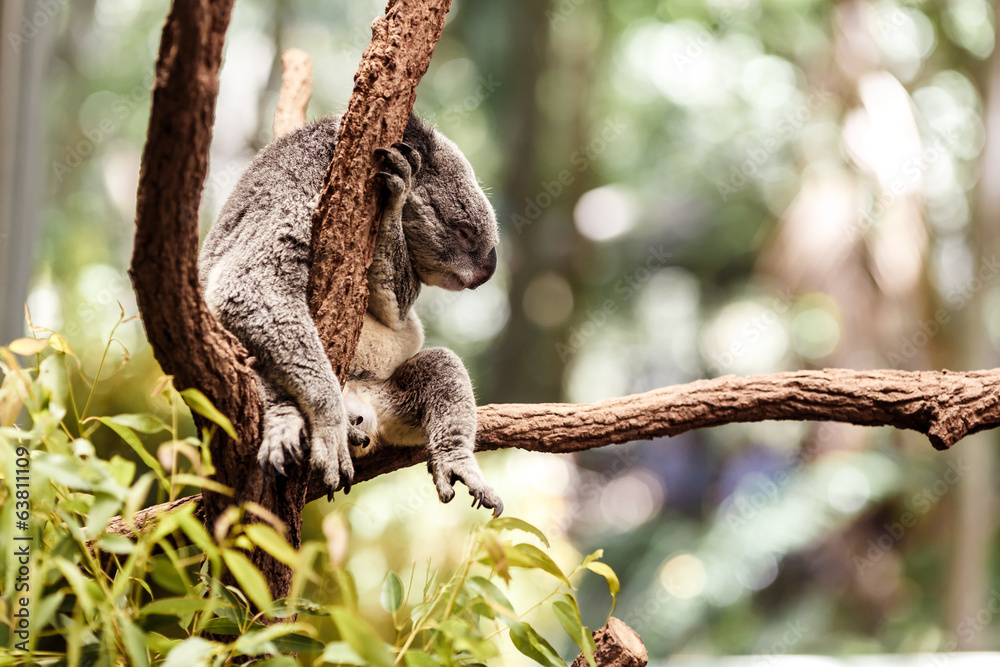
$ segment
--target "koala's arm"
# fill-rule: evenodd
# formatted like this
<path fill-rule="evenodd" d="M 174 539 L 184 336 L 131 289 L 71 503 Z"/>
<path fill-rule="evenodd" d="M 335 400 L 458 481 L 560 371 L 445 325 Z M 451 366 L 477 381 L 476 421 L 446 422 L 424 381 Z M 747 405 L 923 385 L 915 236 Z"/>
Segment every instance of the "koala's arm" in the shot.
<path fill-rule="evenodd" d="M 405 326 L 408 314 L 420 291 L 420 282 L 411 262 L 402 221 L 403 210 L 421 165 L 421 156 L 416 150 L 404 143 L 396 143 L 392 149 L 378 149 L 375 154 L 383 159 L 386 169 L 378 174 L 385 183 L 386 199 L 380 221 L 372 263 L 367 275 L 369 292 L 368 311 L 380 322 L 391 329 L 398 330 Z"/>
<path fill-rule="evenodd" d="M 279 139 L 258 154 L 242 176 L 206 238 L 198 263 L 205 301 L 220 322 L 242 342 L 253 357 L 264 411 L 262 443 L 257 456 L 261 465 L 283 474 L 289 460 L 299 460 L 303 453 L 302 438 L 308 436 L 312 465 L 320 470 L 329 489 L 349 488 L 354 471 L 348 448 L 347 420 L 338 383 L 308 309 L 307 292 L 312 217 L 323 179 L 336 142 L 337 119 L 325 119 Z"/>

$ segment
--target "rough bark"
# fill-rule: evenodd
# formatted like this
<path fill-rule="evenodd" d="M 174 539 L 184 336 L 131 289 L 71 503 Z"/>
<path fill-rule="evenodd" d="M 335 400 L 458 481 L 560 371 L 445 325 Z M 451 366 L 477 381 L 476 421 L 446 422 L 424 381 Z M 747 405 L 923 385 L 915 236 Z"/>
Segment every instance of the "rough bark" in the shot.
<path fill-rule="evenodd" d="M 936 449 L 947 449 L 968 434 L 1000 426 L 1000 369 L 975 372 L 871 370 L 828 369 L 743 377 L 729 376 L 658 389 L 649 392 L 587 404 L 493 404 L 478 408 L 477 451 L 483 451 L 514 447 L 539 452 L 566 453 L 637 440 L 676 435 L 694 429 L 735 423 L 771 420 L 833 421 L 872 426 L 890 426 L 924 433 Z M 426 460 L 426 452 L 419 447 L 381 451 L 355 460 L 355 484 Z M 306 496 L 310 500 L 324 496 L 327 490 L 314 483 Z M 154 506 L 136 515 L 144 520 L 170 506 Z M 188 500 L 198 502 L 198 495 Z"/>
<path fill-rule="evenodd" d="M 262 474 L 253 472 L 260 406 L 245 349 L 213 318 L 200 294 L 197 269 L 198 207 L 207 170 L 224 37 L 232 9 L 232 0 L 175 0 L 162 31 L 147 139 L 143 154 L 137 196 L 136 233 L 130 272 L 147 337 L 164 372 L 173 376 L 177 388 L 198 387 L 233 423 L 240 441 L 234 443 L 221 432 L 213 439 L 212 451 L 217 481 L 233 488 L 263 488 Z M 205 493 L 205 511 L 210 521 L 231 501 L 221 495 Z M 269 507 L 273 505 L 259 492 L 251 498 Z"/>
<path fill-rule="evenodd" d="M 306 121 L 306 112 L 312 93 L 313 71 L 311 59 L 306 52 L 295 48 L 285 50 L 281 55 L 282 81 L 273 120 L 273 135 L 276 139 L 304 125 Z"/>
<path fill-rule="evenodd" d="M 598 667 L 645 667 L 649 661 L 647 651 L 638 634 L 629 626 L 615 617 L 611 617 L 605 626 L 593 633 L 597 649 L 593 656 Z M 570 667 L 587 667 L 589 663 L 582 652 Z"/>
<path fill-rule="evenodd" d="M 174 0 L 162 34 L 146 145 L 143 154 L 137 198 L 136 235 L 130 272 L 146 333 L 158 361 L 179 388 L 198 387 L 237 428 L 237 442 L 218 432 L 212 442 L 213 478 L 236 491 L 235 499 L 206 492 L 201 509 L 209 526 L 231 503 L 253 501 L 273 512 L 288 525 L 291 545 L 300 544 L 301 517 L 310 475 L 294 468 L 286 479 L 263 474 L 256 463 L 261 407 L 246 351 L 210 314 L 200 292 L 197 268 L 198 212 L 201 190 L 206 177 L 224 40 L 233 0 Z M 367 301 L 365 276 L 372 259 L 378 204 L 373 149 L 401 139 L 421 75 L 426 71 L 435 44 L 442 31 L 450 0 L 422 0 L 405 3 L 390 0 L 386 13 L 373 24 L 373 40 L 363 56 L 333 162 L 327 175 L 316 218 L 310 286 L 311 303 L 335 370 L 341 378 L 353 355 Z M 252 558 L 268 580 L 273 597 L 284 597 L 292 575 L 285 566 L 258 549 Z"/>
<path fill-rule="evenodd" d="M 400 0 L 389 0 L 384 17 L 380 17 L 372 24 L 373 38 L 362 57 L 349 105 L 342 119 L 334 158 L 326 175 L 323 193 L 313 223 L 309 293 L 310 310 L 338 378 L 344 379 L 358 342 L 363 315 L 367 307 L 367 272 L 373 257 L 380 189 L 373 150 L 400 141 L 414 104 L 417 84 L 427 69 L 434 46 L 440 37 L 451 2 L 447 0 L 421 0 L 404 3 Z M 341 235 L 332 232 L 338 225 L 346 228 Z"/>

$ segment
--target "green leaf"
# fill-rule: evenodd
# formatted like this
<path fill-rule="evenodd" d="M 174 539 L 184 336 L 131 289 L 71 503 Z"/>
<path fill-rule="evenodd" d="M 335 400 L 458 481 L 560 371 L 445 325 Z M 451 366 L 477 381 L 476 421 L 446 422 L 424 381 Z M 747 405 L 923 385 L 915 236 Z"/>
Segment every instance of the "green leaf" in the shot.
<path fill-rule="evenodd" d="M 506 615 L 512 618 L 516 617 L 513 607 L 504 593 L 492 582 L 485 578 L 480 576 L 471 576 L 466 579 L 466 584 L 475 594 L 479 595 L 489 602 L 493 608 L 497 608 Z"/>
<path fill-rule="evenodd" d="M 184 473 L 176 473 L 172 475 L 172 481 L 177 485 L 187 485 L 204 490 L 212 491 L 221 495 L 229 496 L 233 496 L 233 490 L 229 487 L 206 477 Z"/>
<path fill-rule="evenodd" d="M 122 535 L 114 534 L 105 534 L 98 540 L 98 548 L 103 551 L 110 553 L 121 554 L 125 555 L 133 553 L 135 549 L 135 544 L 130 540 Z"/>
<path fill-rule="evenodd" d="M 61 557 L 52 558 L 52 561 L 62 574 L 78 599 L 76 603 L 82 607 L 86 614 L 90 615 L 94 613 L 95 604 L 105 601 L 99 589 L 95 590 L 88 586 L 88 582 L 93 582 L 85 578 L 76 564 Z"/>
<path fill-rule="evenodd" d="M 110 428 L 130 446 L 151 471 L 153 471 L 165 489 L 170 489 L 170 484 L 166 478 L 162 467 L 155 457 L 146 450 L 141 441 L 129 427 L 114 422 L 113 418 L 103 417 L 96 417 L 85 420 L 88 421 L 95 419 Z"/>
<path fill-rule="evenodd" d="M 115 454 L 112 457 L 109 462 L 112 477 L 117 484 L 124 488 L 123 500 L 128 495 L 127 492 L 135 476 L 136 468 L 135 462 Z"/>
<path fill-rule="evenodd" d="M 213 618 L 198 627 L 200 631 L 222 635 L 239 635 L 243 630 L 238 624 L 227 618 Z"/>
<path fill-rule="evenodd" d="M 277 656 L 253 663 L 255 667 L 302 667 L 300 661 L 290 656 Z"/>
<path fill-rule="evenodd" d="M 266 611 L 271 607 L 272 601 L 266 581 L 260 572 L 242 553 L 229 549 L 222 549 L 223 560 L 242 590 L 259 610 Z"/>
<path fill-rule="evenodd" d="M 567 634 L 583 653 L 590 667 L 597 667 L 593 657 L 596 646 L 589 628 L 583 625 L 576 602 L 572 597 L 567 595 L 568 601 L 556 601 L 552 604 L 554 613 Z"/>
<path fill-rule="evenodd" d="M 145 633 L 135 624 L 127 619 L 122 619 L 122 636 L 125 646 L 126 651 L 130 659 L 129 664 L 135 667 L 145 667 L 149 664 Z"/>
<path fill-rule="evenodd" d="M 104 418 L 111 422 L 145 434 L 152 434 L 168 429 L 167 425 L 157 417 L 151 414 L 145 413 L 140 413 L 134 414 L 124 413 L 110 417 Z"/>
<path fill-rule="evenodd" d="M 140 608 L 139 615 L 144 616 L 156 614 L 174 616 L 178 617 L 190 613 L 204 611 L 209 611 L 220 605 L 219 601 L 211 599 L 176 597 L 158 599 Z"/>
<path fill-rule="evenodd" d="M 396 573 L 390 570 L 386 576 L 381 590 L 380 601 L 382 608 L 389 613 L 394 614 L 399 609 L 402 604 L 403 596 L 402 584 L 400 579 Z"/>
<path fill-rule="evenodd" d="M 586 565 L 586 568 L 605 578 L 613 601 L 611 613 L 613 613 L 617 603 L 617 595 L 620 590 L 620 583 L 616 574 L 607 564 L 600 562 L 591 562 Z"/>
<path fill-rule="evenodd" d="M 522 543 L 514 546 L 513 549 L 528 559 L 531 564 L 526 567 L 535 567 L 541 569 L 546 572 L 559 579 L 568 586 L 570 586 L 569 580 L 548 554 L 533 545 Z M 525 565 L 520 565 L 511 559 L 511 565 L 525 567 Z"/>
<path fill-rule="evenodd" d="M 295 633 L 290 634 L 277 638 L 273 642 L 280 652 L 287 653 L 300 653 L 304 652 L 315 653 L 324 650 L 324 644 L 306 635 Z"/>
<path fill-rule="evenodd" d="M 289 650 L 317 651 L 323 649 L 323 644 L 303 635 L 294 634 L 301 630 L 305 630 L 310 627 L 303 623 L 281 623 L 268 626 L 264 626 L 242 633 L 235 643 L 237 652 L 247 655 L 259 655 L 263 653 L 277 653 L 285 651 L 277 646 L 282 639 L 288 639 L 287 635 L 293 635 L 297 638 L 284 643 L 299 648 L 287 649 Z"/>
<path fill-rule="evenodd" d="M 203 523 L 188 513 L 179 515 L 176 517 L 178 525 L 185 535 L 190 539 L 194 546 L 209 559 L 213 564 L 217 564 L 219 555 L 219 549 L 215 542 L 209 534 Z"/>
<path fill-rule="evenodd" d="M 48 339 L 22 338 L 18 338 L 11 342 L 7 347 L 13 353 L 20 356 L 31 356 L 41 352 L 44 348 L 48 346 Z"/>
<path fill-rule="evenodd" d="M 253 663 L 254 667 L 301 667 L 301 663 L 296 659 L 290 656 L 286 656 L 277 656 Z M 319 647 L 323 647 L 321 643 Z"/>
<path fill-rule="evenodd" d="M 174 565 L 166 556 L 153 558 L 152 572 L 151 572 L 153 580 L 160 586 L 173 593 L 182 595 L 188 592 L 188 586 L 184 579 L 177 571 Z"/>
<path fill-rule="evenodd" d="M 439 663 L 426 653 L 425 652 L 413 650 L 414 651 L 408 651 L 404 656 L 406 667 L 440 667 Z"/>
<path fill-rule="evenodd" d="M 215 408 L 206 396 L 201 392 L 193 387 L 179 392 L 183 399 L 190 409 L 214 423 L 218 425 L 234 440 L 238 440 L 235 430 L 230 420 Z"/>
<path fill-rule="evenodd" d="M 581 567 L 585 567 L 590 564 L 590 563 L 603 557 L 604 549 L 598 549 L 593 552 L 584 558 L 583 562 Z"/>
<path fill-rule="evenodd" d="M 209 659 L 224 648 L 223 645 L 198 637 L 189 637 L 172 648 L 163 663 L 163 667 L 192 667 L 211 664 Z"/>
<path fill-rule="evenodd" d="M 241 603 L 221 582 L 214 578 L 204 574 L 198 575 L 207 583 L 214 594 L 227 601 L 234 609 L 240 607 Z"/>
<path fill-rule="evenodd" d="M 378 667 L 391 667 L 392 659 L 390 651 L 377 635 L 366 625 L 362 619 L 347 609 L 339 607 L 331 610 L 334 621 L 341 636 L 357 653 L 366 662 L 363 664 L 372 664 Z"/>
<path fill-rule="evenodd" d="M 32 454 L 31 459 L 32 473 L 58 484 L 75 490 L 88 491 L 92 489 L 91 484 L 79 474 L 81 469 L 79 463 L 69 456 L 47 452 L 42 450 L 35 450 Z"/>
<path fill-rule="evenodd" d="M 31 621 L 35 627 L 42 628 L 46 627 L 55 613 L 59 608 L 65 598 L 65 594 L 61 591 L 57 591 L 43 598 L 38 605 Z"/>
<path fill-rule="evenodd" d="M 365 660 L 359 656 L 347 642 L 343 641 L 335 641 L 327 644 L 318 662 L 342 665 L 348 665 L 363 666 L 367 664 Z"/>
<path fill-rule="evenodd" d="M 548 642 L 526 623 L 513 621 L 509 623 L 511 641 L 517 650 L 545 667 L 567 667 L 566 663 L 558 655 Z"/>
<path fill-rule="evenodd" d="M 114 496 L 106 493 L 97 493 L 95 496 L 88 513 L 87 522 L 85 529 L 85 535 L 89 538 L 96 537 L 104 531 L 112 517 L 120 513 L 122 504 L 120 500 Z"/>
<path fill-rule="evenodd" d="M 53 354 L 40 361 L 38 381 L 49 396 L 48 408 L 50 413 L 56 421 L 60 421 L 66 416 L 66 400 L 68 393 L 68 375 L 63 354 Z"/>
<path fill-rule="evenodd" d="M 299 566 L 300 554 L 290 546 L 283 536 L 271 526 L 263 523 L 255 523 L 244 526 L 244 531 L 247 535 L 256 545 L 281 562 L 292 567 Z"/>
<path fill-rule="evenodd" d="M 546 547 L 550 547 L 549 541 L 540 529 L 525 521 L 514 517 L 502 517 L 491 520 L 486 524 L 486 528 L 499 532 L 506 530 L 520 530 L 531 534 L 537 537 Z"/>

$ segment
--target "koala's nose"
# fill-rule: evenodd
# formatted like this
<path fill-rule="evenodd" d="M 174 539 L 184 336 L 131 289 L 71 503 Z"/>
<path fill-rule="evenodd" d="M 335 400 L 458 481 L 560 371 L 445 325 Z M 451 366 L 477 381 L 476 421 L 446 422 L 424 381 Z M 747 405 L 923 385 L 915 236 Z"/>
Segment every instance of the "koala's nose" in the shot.
<path fill-rule="evenodd" d="M 474 289 L 481 285 L 491 278 L 494 274 L 497 266 L 497 252 L 495 247 L 490 250 L 486 257 L 483 265 L 479 272 L 477 272 L 475 282 L 470 286 Z"/>

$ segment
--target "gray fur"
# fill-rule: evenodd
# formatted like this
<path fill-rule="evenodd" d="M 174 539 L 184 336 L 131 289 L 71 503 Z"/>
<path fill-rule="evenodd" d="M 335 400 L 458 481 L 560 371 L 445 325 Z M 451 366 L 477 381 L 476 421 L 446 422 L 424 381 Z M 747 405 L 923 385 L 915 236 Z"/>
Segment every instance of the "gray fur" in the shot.
<path fill-rule="evenodd" d="M 368 274 L 369 304 L 358 348 L 343 395 L 310 316 L 306 298 L 312 218 L 327 167 L 334 153 L 339 117 L 321 119 L 272 143 L 258 154 L 242 176 L 204 242 L 198 266 L 205 300 L 218 319 L 242 341 L 256 361 L 255 366 L 264 413 L 259 462 L 283 475 L 288 459 L 301 460 L 306 450 L 331 492 L 351 488 L 353 459 L 381 446 L 425 445 L 428 451 L 428 465 L 442 503 L 452 500 L 454 480 L 465 482 L 475 503 L 502 513 L 502 502 L 483 477 L 473 454 L 476 426 L 476 406 L 469 374 L 456 354 L 444 348 L 422 349 L 422 328 L 412 308 L 423 283 L 455 290 L 477 287 L 491 277 L 496 267 L 497 226 L 495 215 L 467 160 L 452 142 L 412 115 L 402 143 L 379 151 L 387 195 L 372 264 Z"/>

